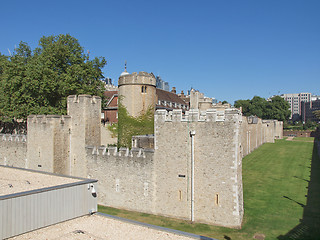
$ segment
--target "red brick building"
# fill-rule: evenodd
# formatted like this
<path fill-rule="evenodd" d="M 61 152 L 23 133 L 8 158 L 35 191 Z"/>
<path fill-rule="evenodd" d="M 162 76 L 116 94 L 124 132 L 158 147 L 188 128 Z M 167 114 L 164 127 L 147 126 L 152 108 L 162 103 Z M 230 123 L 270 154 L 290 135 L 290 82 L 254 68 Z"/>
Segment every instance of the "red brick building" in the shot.
<path fill-rule="evenodd" d="M 118 91 L 105 91 L 104 94 L 106 103 L 102 111 L 102 116 L 101 118 L 102 122 L 107 123 L 117 123 L 118 121 Z"/>

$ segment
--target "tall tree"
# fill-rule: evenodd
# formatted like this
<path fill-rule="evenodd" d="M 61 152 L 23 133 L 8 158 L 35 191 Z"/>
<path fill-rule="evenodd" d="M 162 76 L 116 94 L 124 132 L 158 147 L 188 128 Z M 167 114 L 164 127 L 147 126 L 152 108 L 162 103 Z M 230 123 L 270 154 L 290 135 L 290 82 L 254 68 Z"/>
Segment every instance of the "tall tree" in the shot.
<path fill-rule="evenodd" d="M 318 119 L 320 122 L 320 110 L 316 110 L 312 112 Z"/>
<path fill-rule="evenodd" d="M 68 34 L 66 35 L 61 34 L 57 36 L 42 37 L 39 42 L 39 45 L 33 52 L 27 43 L 21 42 L 12 55 L 7 57 L 0 54 L 0 101 L 0 120 L 5 121 L 10 121 L 18 119 L 26 120 L 26 117 L 31 114 L 66 114 L 66 104 L 68 95 L 83 94 L 97 95 L 103 97 L 103 83 L 99 80 L 103 77 L 102 69 L 106 64 L 106 60 L 102 57 L 90 60 L 79 43 L 77 39 Z"/>
<path fill-rule="evenodd" d="M 290 107 L 289 103 L 281 97 L 280 96 L 276 96 L 272 98 L 271 97 L 271 102 L 268 102 L 268 104 L 267 109 L 270 109 L 270 111 L 267 110 L 266 114 L 265 117 L 271 119 L 277 119 L 281 121 L 283 121 L 288 120 L 291 114 Z"/>
<path fill-rule="evenodd" d="M 242 111 L 245 116 L 250 116 L 252 115 L 257 116 L 263 119 L 276 119 L 282 121 L 289 119 L 290 115 L 289 104 L 284 99 L 279 96 L 276 96 L 271 99 L 271 101 L 268 101 L 258 96 L 254 96 L 251 100 L 237 100 L 235 103 L 235 107 L 239 108 L 242 107 Z"/>
<path fill-rule="evenodd" d="M 254 96 L 250 102 L 249 109 L 249 110 L 251 114 L 249 115 L 254 115 L 260 117 L 260 118 L 264 118 L 266 110 L 267 102 L 265 99 L 258 96 Z"/>

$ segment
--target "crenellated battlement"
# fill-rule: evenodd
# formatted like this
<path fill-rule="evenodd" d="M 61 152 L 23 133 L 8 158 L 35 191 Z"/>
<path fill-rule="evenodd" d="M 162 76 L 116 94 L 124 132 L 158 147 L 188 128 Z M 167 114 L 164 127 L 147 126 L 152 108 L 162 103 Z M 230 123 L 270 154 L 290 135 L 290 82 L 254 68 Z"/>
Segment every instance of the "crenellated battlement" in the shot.
<path fill-rule="evenodd" d="M 270 123 L 277 123 L 282 124 L 282 122 L 277 120 L 271 119 L 267 119 L 269 120 L 262 120 L 262 123 L 267 123 L 265 124 Z"/>
<path fill-rule="evenodd" d="M 71 103 L 87 103 L 96 104 L 100 102 L 101 102 L 101 98 L 98 96 L 93 96 L 84 94 L 82 95 L 72 95 L 68 96 L 67 100 L 68 102 L 68 106 Z"/>
<path fill-rule="evenodd" d="M 27 141 L 27 135 L 23 135 L 11 134 L 0 134 L 0 139 L 1 141 L 14 142 L 19 142 L 26 143 Z"/>
<path fill-rule="evenodd" d="M 71 117 L 67 115 L 29 115 L 28 118 L 28 124 L 32 123 L 33 124 L 52 124 L 54 123 L 65 124 L 65 123 L 70 121 L 71 119 Z"/>
<path fill-rule="evenodd" d="M 156 85 L 156 81 L 155 77 L 152 73 L 142 72 L 136 73 L 138 72 L 134 72 L 131 74 L 124 75 L 119 77 L 118 86 L 127 85 L 127 84 L 132 85 L 136 84 L 141 85 L 141 84 L 146 85 L 151 85 L 155 87 Z"/>
<path fill-rule="evenodd" d="M 120 148 L 118 152 L 117 147 L 110 147 L 102 146 L 98 147 L 92 146 L 86 146 L 86 150 L 87 154 L 95 155 L 100 156 L 109 156 L 120 157 L 137 158 L 141 158 L 152 157 L 154 153 L 154 150 L 152 149 L 132 148 L 131 150 L 128 148 Z"/>
<path fill-rule="evenodd" d="M 161 109 L 155 112 L 155 121 L 158 122 L 242 122 L 242 116 L 241 111 L 235 108 L 220 110 L 213 109 L 209 109 L 206 111 L 201 111 L 193 109 L 187 111 L 184 116 L 181 109 L 175 109 L 169 112 L 165 110 Z"/>

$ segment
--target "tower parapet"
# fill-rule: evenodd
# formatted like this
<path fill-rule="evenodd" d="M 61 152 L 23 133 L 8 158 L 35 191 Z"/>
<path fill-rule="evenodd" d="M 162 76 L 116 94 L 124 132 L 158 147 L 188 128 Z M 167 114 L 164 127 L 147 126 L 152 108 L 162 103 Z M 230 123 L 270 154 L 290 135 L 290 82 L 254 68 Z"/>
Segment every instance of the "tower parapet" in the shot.
<path fill-rule="evenodd" d="M 98 96 L 93 96 L 84 94 L 82 95 L 72 95 L 68 96 L 68 110 L 69 110 L 71 105 L 69 104 L 76 103 L 88 103 L 97 104 L 101 103 L 101 98 Z M 69 113 L 68 114 L 69 116 Z"/>
<path fill-rule="evenodd" d="M 227 109 L 220 111 L 215 110 L 217 109 L 209 109 L 205 111 L 200 111 L 197 109 L 192 109 L 188 111 L 187 111 L 184 116 L 181 109 L 173 109 L 175 110 L 169 112 L 165 110 L 160 109 L 155 112 L 155 120 L 158 122 L 214 122 L 234 122 L 238 121 L 241 122 L 242 120 L 242 115 L 240 110 L 236 109 Z"/>
<path fill-rule="evenodd" d="M 142 72 L 136 73 L 138 72 L 133 72 L 135 73 L 120 76 L 119 78 L 118 85 L 119 87 L 125 85 L 147 85 L 156 87 L 156 79 L 154 75 L 152 73 Z"/>

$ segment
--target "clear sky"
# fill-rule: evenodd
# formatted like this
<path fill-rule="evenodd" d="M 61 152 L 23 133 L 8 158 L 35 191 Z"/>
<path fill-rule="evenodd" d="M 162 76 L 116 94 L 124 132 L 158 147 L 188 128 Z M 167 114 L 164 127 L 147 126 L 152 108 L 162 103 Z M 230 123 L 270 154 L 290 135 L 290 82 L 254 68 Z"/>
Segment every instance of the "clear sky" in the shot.
<path fill-rule="evenodd" d="M 112 78 L 115 84 L 124 68 L 124 63 L 127 59 L 128 72 L 147 71 L 160 76 L 179 92 L 182 90 L 186 91 L 192 87 L 199 90 L 209 97 L 214 97 L 221 101 L 226 100 L 231 103 L 239 99 L 250 99 L 255 95 L 267 98 L 273 94 L 309 92 L 320 96 L 320 0 L 200 0 L 196 1 L 164 0 L 159 1 L 145 0 L 109 0 L 75 1 L 71 0 L 39 1 L 10 0 L 0 2 L 0 52 L 7 55 L 22 41 L 26 42 L 34 49 L 41 37 L 68 33 L 78 39 L 85 51 L 90 50 L 90 57 L 101 56 L 105 57 L 108 63 L 104 70 L 104 76 Z"/>

